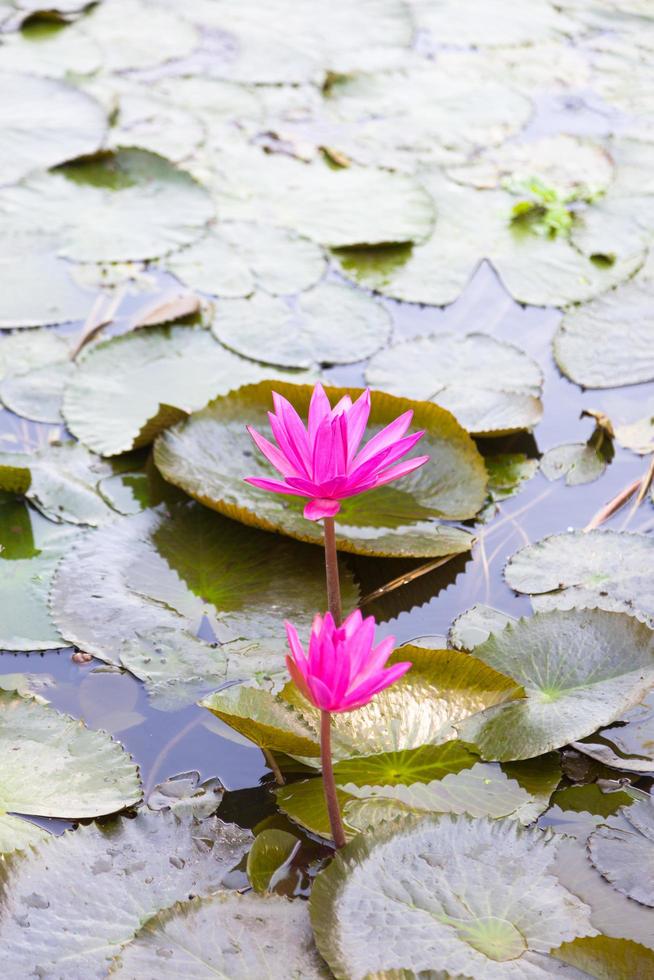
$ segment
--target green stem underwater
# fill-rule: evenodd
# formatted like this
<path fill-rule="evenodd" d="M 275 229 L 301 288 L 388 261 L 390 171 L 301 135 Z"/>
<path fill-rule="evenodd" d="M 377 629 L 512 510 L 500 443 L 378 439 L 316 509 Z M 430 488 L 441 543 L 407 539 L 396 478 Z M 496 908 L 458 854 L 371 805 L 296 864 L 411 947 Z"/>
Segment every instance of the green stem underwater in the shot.
<path fill-rule="evenodd" d="M 325 517 L 323 520 L 327 592 L 328 608 L 331 613 L 336 625 L 340 626 L 342 619 L 342 612 L 337 551 L 336 547 L 335 524 L 333 517 Z"/>
<path fill-rule="evenodd" d="M 321 736 L 320 743 L 323 787 L 333 840 L 337 849 L 342 848 L 346 842 L 345 833 L 340 812 L 333 770 L 331 748 L 331 715 L 329 711 L 321 710 Z"/>

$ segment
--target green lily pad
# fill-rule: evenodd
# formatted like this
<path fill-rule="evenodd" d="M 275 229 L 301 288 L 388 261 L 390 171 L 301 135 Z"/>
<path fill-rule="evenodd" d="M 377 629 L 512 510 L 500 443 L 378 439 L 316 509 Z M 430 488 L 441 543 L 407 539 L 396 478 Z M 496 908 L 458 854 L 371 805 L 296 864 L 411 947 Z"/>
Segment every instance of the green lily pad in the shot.
<path fill-rule="evenodd" d="M 112 0 L 112 2 L 97 4 L 84 21 L 84 29 L 92 37 L 96 39 L 102 50 L 104 66 L 106 71 L 118 71 L 151 68 L 175 58 L 188 56 L 200 41 L 198 33 L 190 22 L 158 4 L 146 7 L 137 0 Z"/>
<path fill-rule="evenodd" d="M 654 803 L 650 800 L 636 803 L 607 818 L 604 824 L 596 829 L 588 838 L 588 851 L 593 864 L 615 889 L 646 906 L 654 907 L 654 890 L 651 871 L 654 860 Z"/>
<path fill-rule="evenodd" d="M 611 611 L 627 612 L 654 625 L 654 594 L 648 570 L 654 554 L 654 543 L 648 535 L 596 529 L 586 533 L 575 531 L 548 537 L 517 552 L 509 561 L 505 570 L 506 583 L 517 591 L 529 594 L 536 611 L 594 606 Z"/>
<path fill-rule="evenodd" d="M 168 980 L 178 980 L 182 977 L 195 980 L 210 980 L 218 976 L 236 980 L 251 980 L 255 977 L 265 977 L 269 980 L 316 980 L 327 977 L 327 971 L 315 949 L 306 903 L 272 895 L 262 896 L 252 892 L 245 894 L 225 890 L 208 898 L 181 903 L 152 917 L 120 954 L 110 970 L 111 980 L 130 980 L 134 977 L 156 976 Z"/>
<path fill-rule="evenodd" d="M 0 136 L 5 151 L 0 169 L 0 184 L 14 183 L 38 168 L 48 168 L 85 154 L 93 154 L 100 148 L 106 127 L 105 115 L 98 103 L 84 93 L 60 81 L 9 72 L 0 72 Z"/>
<path fill-rule="evenodd" d="M 552 952 L 552 956 L 573 967 L 585 971 L 588 976 L 604 980 L 614 980 L 619 977 L 627 980 L 631 977 L 645 976 L 654 973 L 654 953 L 638 944 L 624 939 L 613 939 L 606 936 L 580 938 L 571 943 L 566 943 Z"/>
<path fill-rule="evenodd" d="M 265 154 L 256 146 L 228 145 L 213 154 L 208 182 L 222 220 L 239 221 L 259 221 L 293 230 L 323 245 L 332 247 L 408 243 L 422 240 L 430 234 L 434 220 L 434 208 L 431 196 L 413 177 L 371 167 L 352 167 L 333 170 L 320 160 L 310 164 L 276 154 Z"/>
<path fill-rule="evenodd" d="M 554 354 L 561 371 L 574 382 L 588 388 L 610 388 L 654 380 L 654 359 L 653 350 L 654 328 L 650 303 L 651 285 L 648 280 L 634 280 L 584 306 L 576 307 L 566 313 L 554 339 Z"/>
<path fill-rule="evenodd" d="M 321 778 L 312 778 L 291 783 L 276 790 L 275 796 L 278 807 L 291 820 L 313 835 L 330 840 L 331 830 Z M 336 793 L 342 815 L 349 804 L 356 799 L 338 787 Z M 353 834 L 346 825 L 345 830 L 346 838 L 350 838 Z"/>
<path fill-rule="evenodd" d="M 0 591 L 2 595 L 2 628 L 0 632 L 0 649 L 19 651 L 50 650 L 67 646 L 52 620 L 48 605 L 48 597 L 54 572 L 62 556 L 67 553 L 80 534 L 79 529 L 52 524 L 20 502 L 16 506 L 3 506 L 0 512 L 0 534 L 4 548 L 0 554 Z"/>
<path fill-rule="evenodd" d="M 483 0 L 471 0 L 464 9 L 454 0 L 412 0 L 411 6 L 414 13 L 416 28 L 427 35 L 426 44 L 430 41 L 440 46 L 444 45 L 485 47 L 523 45 L 529 45 L 536 39 L 565 39 L 580 32 L 579 26 L 573 19 L 564 15 L 546 0 L 536 0 L 527 7 L 515 9 L 509 0 L 495 0 L 491 6 Z"/>
<path fill-rule="evenodd" d="M 293 294 L 312 287 L 322 276 L 326 268 L 326 258 L 322 249 L 312 241 L 286 229 L 253 222 L 223 222 L 199 241 L 168 259 L 165 264 L 167 269 L 187 286 L 210 294 L 227 298 L 247 297 L 259 289 L 274 295 Z"/>
<path fill-rule="evenodd" d="M 103 455 L 112 456 L 150 443 L 161 430 L 203 406 L 212 398 L 241 385 L 257 381 L 270 374 L 270 369 L 241 358 L 224 348 L 205 329 L 175 325 L 146 328 L 111 339 L 85 351 L 79 360 L 79 369 L 65 390 L 63 410 L 68 427 L 86 446 Z"/>
<path fill-rule="evenodd" d="M 448 632 L 448 642 L 454 649 L 471 651 L 482 644 L 493 634 L 501 632 L 510 623 L 515 623 L 517 619 L 504 612 L 482 604 L 476 604 L 454 620 Z"/>
<path fill-rule="evenodd" d="M 347 286 L 326 282 L 296 298 L 272 297 L 260 292 L 249 298 L 222 302 L 217 309 L 212 330 L 217 339 L 237 353 L 252 359 L 288 367 L 310 367 L 317 363 L 342 364 L 363 360 L 380 349 L 390 338 L 392 322 L 389 312 L 372 298 Z"/>
<path fill-rule="evenodd" d="M 0 742 L 5 763 L 0 784 L 0 813 L 5 814 L 9 811 L 41 816 L 79 818 L 115 812 L 138 802 L 141 796 L 141 788 L 137 768 L 119 743 L 103 732 L 90 731 L 81 722 L 52 708 L 9 692 L 0 692 Z"/>
<path fill-rule="evenodd" d="M 321 83 L 328 70 L 348 72 L 397 55 L 397 50 L 410 46 L 413 31 L 409 11 L 397 0 L 365 0 L 354 7 L 345 0 L 337 0 L 327 7 L 316 0 L 297 5 L 290 0 L 274 0 L 262 9 L 256 0 L 244 0 L 236 10 L 228 0 L 190 0 L 184 9 L 185 16 L 194 22 L 229 38 L 230 43 L 213 68 L 221 77 L 240 82 L 270 84 L 314 82 Z M 175 9 L 175 0 L 166 0 L 167 4 Z M 279 30 L 279 24 L 284 24 L 284 31 Z"/>
<path fill-rule="evenodd" d="M 589 735 L 600 727 L 618 719 L 625 710 L 635 705 L 654 683 L 654 633 L 631 616 L 596 609 L 555 610 L 513 623 L 475 648 L 475 656 L 494 669 L 514 678 L 525 690 L 526 696 L 510 705 L 498 706 L 463 721 L 457 727 L 459 737 L 476 745 L 484 758 L 505 760 L 530 758 Z"/>
<path fill-rule="evenodd" d="M 422 337 L 389 347 L 374 356 L 366 370 L 366 380 L 372 386 L 396 395 L 432 401 L 453 412 L 461 424 L 472 433 L 499 435 L 533 426 L 540 420 L 542 413 L 541 392 L 543 378 L 539 366 L 520 349 L 483 334 L 437 334 L 430 337 Z"/>
<path fill-rule="evenodd" d="M 426 744 L 416 748 L 359 757 L 337 762 L 334 768 L 335 781 L 342 786 L 351 783 L 357 786 L 375 785 L 390 786 L 404 785 L 408 786 L 414 783 L 427 783 L 471 767 L 477 761 L 477 757 L 463 743 L 453 740 L 438 745 Z"/>
<path fill-rule="evenodd" d="M 309 629 L 316 609 L 324 604 L 324 569 L 321 555 L 317 550 L 243 527 L 188 501 L 167 512 L 162 508 L 119 519 L 84 540 L 62 560 L 52 587 L 52 613 L 66 639 L 105 661 L 118 664 L 128 642 L 154 660 L 157 646 L 162 645 L 161 659 L 176 651 L 183 656 L 185 645 L 197 654 L 194 673 L 189 667 L 179 677 L 183 683 L 196 676 L 202 658 L 217 687 L 217 673 L 225 680 L 251 676 L 241 672 L 248 659 L 246 646 L 240 658 L 195 637 L 205 617 L 220 641 L 243 638 L 279 640 L 285 636 L 280 609 L 302 629 Z M 357 592 L 351 575 L 343 569 L 343 596 L 346 607 L 356 604 Z M 267 650 L 268 665 L 284 669 L 283 653 L 272 643 Z M 261 657 L 253 656 L 252 673 L 261 669 Z M 170 680 L 175 680 L 174 667 L 170 664 Z"/>
<path fill-rule="evenodd" d="M 336 975 L 361 979 L 378 971 L 406 969 L 413 972 L 442 970 L 446 973 L 488 980 L 538 975 L 537 966 L 542 963 L 542 975 L 556 975 L 556 965 L 543 955 L 563 942 L 596 933 L 589 920 L 590 909 L 547 873 L 556 853 L 556 844 L 538 830 L 519 828 L 514 821 L 471 820 L 467 817 L 444 816 L 406 823 L 371 836 L 361 835 L 347 846 L 315 881 L 309 905 L 317 947 Z M 371 941 L 383 927 L 384 943 Z"/>
<path fill-rule="evenodd" d="M 610 262 L 598 261 L 592 257 L 598 250 L 595 240 L 587 246 L 561 234 L 553 238 L 540 235 L 511 221 L 515 197 L 503 190 L 478 190 L 456 184 L 434 171 L 422 179 L 438 211 L 434 230 L 429 240 L 412 248 L 398 245 L 382 249 L 340 250 L 336 256 L 343 274 L 364 286 L 397 299 L 436 305 L 450 304 L 459 296 L 481 259 L 489 259 L 509 293 L 519 302 L 537 305 L 561 305 L 586 301 L 628 279 L 642 265 L 645 255 L 642 236 L 626 241 Z M 642 205 L 638 201 L 632 209 L 636 214 Z M 596 355 L 594 343 L 590 349 Z"/>
<path fill-rule="evenodd" d="M 576 486 L 592 482 L 600 478 L 605 472 L 607 465 L 607 460 L 602 452 L 588 442 L 564 444 L 552 448 L 543 455 L 541 462 L 541 470 L 546 479 L 553 481 L 565 476 L 565 486 Z"/>
<path fill-rule="evenodd" d="M 252 837 L 249 833 L 212 817 L 202 822 L 141 809 L 135 819 L 120 819 L 99 825 L 91 824 L 48 840 L 24 854 L 6 857 L 0 873 L 6 898 L 0 923 L 2 950 L 16 975 L 28 975 L 36 969 L 49 973 L 98 978 L 105 975 L 113 957 L 134 938 L 148 919 L 191 895 L 208 896 L 221 887 L 226 875 L 242 858 Z M 61 929 L 61 922 L 74 923 L 74 928 Z M 25 929 L 29 927 L 30 943 L 25 943 Z M 72 875 L 76 887 L 69 887 Z"/>
<path fill-rule="evenodd" d="M 101 68 L 102 58 L 100 49 L 96 42 L 81 30 L 72 30 L 63 24 L 54 22 L 42 22 L 38 21 L 24 25 L 20 32 L 3 35 L 3 42 L 0 48 L 0 72 L 24 72 L 56 78 L 63 78 L 69 73 L 79 76 L 91 74 Z M 43 165 L 39 159 L 38 166 Z"/>
<path fill-rule="evenodd" d="M 463 552 L 471 546 L 469 533 L 438 523 L 438 518 L 457 519 L 474 515 L 482 503 L 485 490 L 485 468 L 472 440 L 448 413 L 434 405 L 400 399 L 381 393 L 373 395 L 369 428 L 371 435 L 407 409 L 414 409 L 414 424 L 427 430 L 420 444 L 422 452 L 430 455 L 431 461 L 393 486 L 382 487 L 344 502 L 337 521 L 337 544 L 340 549 L 357 553 L 398 557 L 433 556 Z M 239 521 L 316 543 L 322 542 L 322 528 L 302 517 L 301 499 L 273 494 L 254 488 L 242 481 L 244 475 L 270 476 L 272 468 L 260 455 L 252 452 L 250 438 L 244 426 L 248 423 L 263 432 L 267 430 L 267 410 L 271 407 L 273 390 L 287 397 L 305 418 L 312 388 L 276 382 L 263 382 L 218 399 L 157 440 L 154 461 L 165 478 L 205 504 Z M 347 393 L 356 398 L 359 389 L 327 388 L 332 401 Z"/>
<path fill-rule="evenodd" d="M 599 932 L 610 938 L 630 940 L 649 949 L 654 949 L 654 915 L 650 908 L 628 898 L 617 890 L 594 868 L 588 857 L 586 838 L 596 828 L 594 823 L 583 830 L 579 840 L 572 837 L 561 840 L 552 870 L 560 882 L 591 908 L 591 922 Z M 564 833 L 569 833 L 568 829 L 564 827 Z"/>
<path fill-rule="evenodd" d="M 21 184 L 0 191 L 0 215 L 12 233 L 28 233 L 39 241 L 45 235 L 57 241 L 59 256 L 83 262 L 115 262 L 156 258 L 190 244 L 202 235 L 214 211 L 209 195 L 191 176 L 155 154 L 139 149 L 127 149 L 73 162 L 52 172 L 35 173 Z"/>
<path fill-rule="evenodd" d="M 249 881 L 256 892 L 262 894 L 272 890 L 276 873 L 292 856 L 299 846 L 299 841 L 297 837 L 285 831 L 273 828 L 264 830 L 256 836 L 247 858 L 247 872 Z"/>
<path fill-rule="evenodd" d="M 99 481 L 111 474 L 111 467 L 103 460 L 91 453 L 78 443 L 53 444 L 32 454 L 0 453 L 0 489 L 21 493 L 42 513 L 52 521 L 97 526 L 111 521 L 117 517 L 116 511 L 109 506 L 98 491 Z"/>

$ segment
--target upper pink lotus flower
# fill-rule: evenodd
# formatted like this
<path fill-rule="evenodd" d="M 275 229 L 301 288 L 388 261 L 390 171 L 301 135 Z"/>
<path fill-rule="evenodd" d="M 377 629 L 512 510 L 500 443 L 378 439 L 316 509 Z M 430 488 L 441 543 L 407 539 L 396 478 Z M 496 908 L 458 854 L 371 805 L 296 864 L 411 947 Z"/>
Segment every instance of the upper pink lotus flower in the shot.
<path fill-rule="evenodd" d="M 300 642 L 295 627 L 289 623 L 285 623 L 291 654 L 286 660 L 291 677 L 303 695 L 318 709 L 330 712 L 345 712 L 361 707 L 369 702 L 374 695 L 392 684 L 407 672 L 413 664 L 404 661 L 385 669 L 385 665 L 392 652 L 395 641 L 394 637 L 388 637 L 373 648 L 375 621 L 372 616 L 363 619 L 360 612 L 356 610 L 348 616 L 340 627 L 336 627 L 331 613 L 314 618 L 307 657 Z"/>
<path fill-rule="evenodd" d="M 257 447 L 283 477 L 283 481 L 247 477 L 246 482 L 263 489 L 311 498 L 304 509 L 305 519 L 316 520 L 335 515 L 340 509 L 340 500 L 377 487 L 410 473 L 425 463 L 430 456 L 422 456 L 399 463 L 395 462 L 408 453 L 424 434 L 424 430 L 405 436 L 413 415 L 412 411 L 405 412 L 375 436 L 358 452 L 370 412 L 370 392 L 368 388 L 353 404 L 349 396 L 344 396 L 333 409 L 322 386 L 316 383 L 310 402 L 307 430 L 297 412 L 287 399 L 273 391 L 275 414 L 268 413 L 277 447 L 248 425 L 248 430 Z"/>

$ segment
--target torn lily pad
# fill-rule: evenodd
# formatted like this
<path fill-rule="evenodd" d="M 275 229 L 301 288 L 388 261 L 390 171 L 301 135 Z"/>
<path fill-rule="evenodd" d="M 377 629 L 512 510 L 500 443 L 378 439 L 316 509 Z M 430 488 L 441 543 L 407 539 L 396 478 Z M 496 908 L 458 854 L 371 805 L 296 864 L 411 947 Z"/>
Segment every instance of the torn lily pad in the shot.
<path fill-rule="evenodd" d="M 141 787 L 136 766 L 120 744 L 105 733 L 89 730 L 82 722 L 35 701 L 9 692 L 0 692 L 0 743 L 5 761 L 0 790 L 0 813 L 14 812 L 40 816 L 77 818 L 91 817 L 114 812 L 138 802 L 141 796 Z"/>
<path fill-rule="evenodd" d="M 519 828 L 514 821 L 472 820 L 468 817 L 442 816 L 391 827 L 373 836 L 361 835 L 336 856 L 332 865 L 315 880 L 310 902 L 311 916 L 318 948 L 336 975 L 359 979 L 386 970 L 439 971 L 487 980 L 532 976 L 556 974 L 556 965 L 545 957 L 550 950 L 577 937 L 597 934 L 590 922 L 590 908 L 548 874 L 558 846 L 538 830 Z M 383 924 L 384 942 L 373 941 Z"/>
<path fill-rule="evenodd" d="M 651 313 L 651 285 L 648 279 L 635 279 L 585 305 L 573 308 L 566 313 L 553 340 L 554 356 L 561 371 L 572 381 L 587 388 L 610 388 L 646 382 L 654 379 L 654 320 Z"/>
<path fill-rule="evenodd" d="M 598 529 L 585 532 L 576 531 L 547 537 L 518 551 L 509 561 L 505 570 L 506 583 L 516 591 L 529 594 L 536 611 L 593 607 L 629 613 L 654 624 L 654 591 L 648 570 L 654 557 L 654 541 L 647 535 Z"/>
<path fill-rule="evenodd" d="M 48 606 L 48 599 L 53 573 L 62 556 L 67 553 L 80 534 L 79 529 L 51 523 L 20 501 L 4 498 L 0 506 L 0 536 L 2 547 L 0 554 L 0 591 L 2 595 L 2 627 L 0 631 L 0 649 L 19 651 L 49 650 L 65 647 L 66 643 L 54 625 Z"/>
<path fill-rule="evenodd" d="M 255 382 L 270 374 L 270 369 L 239 357 L 219 344 L 208 330 L 178 325 L 142 329 L 107 341 L 85 351 L 78 361 L 78 370 L 65 391 L 63 413 L 70 431 L 88 447 L 103 455 L 112 456 L 150 443 L 160 431 L 206 404 L 210 399 L 241 385 Z"/>
<path fill-rule="evenodd" d="M 313 286 L 324 274 L 326 267 L 326 257 L 320 246 L 290 230 L 253 222 L 222 222 L 198 242 L 170 257 L 166 262 L 166 269 L 187 286 L 209 294 L 229 298 L 247 297 L 260 289 L 273 295 L 295 294 Z"/>
<path fill-rule="evenodd" d="M 175 775 L 155 787 L 147 800 L 147 806 L 152 810 L 170 810 L 178 817 L 183 818 L 189 816 L 202 819 L 215 813 L 223 797 L 224 787 L 216 776 L 202 782 L 200 772 L 192 771 Z"/>
<path fill-rule="evenodd" d="M 0 921 L 0 942 L 14 970 L 27 975 L 37 969 L 55 974 L 63 972 L 91 978 L 104 977 L 113 959 L 136 935 L 148 919 L 191 895 L 206 896 L 221 888 L 227 874 L 242 858 L 252 837 L 248 832 L 214 818 L 199 822 L 191 818 L 180 820 L 172 813 L 154 813 L 142 808 L 134 819 L 121 819 L 100 825 L 92 824 L 50 839 L 22 855 L 12 855 L 4 861 L 1 874 L 7 898 Z M 61 929 L 62 918 L 76 928 Z M 30 929 L 30 944 L 24 942 L 26 927 Z M 75 889 L 69 888 L 72 874 L 75 880 Z"/>
<path fill-rule="evenodd" d="M 208 194 L 190 175 L 156 154 L 137 149 L 124 149 L 71 163 L 54 171 L 35 173 L 20 184 L 0 190 L 0 216 L 8 225 L 10 233 L 33 236 L 37 241 L 44 236 L 56 240 L 59 256 L 82 262 L 115 262 L 156 258 L 188 245 L 201 236 L 215 211 Z"/>
<path fill-rule="evenodd" d="M 379 249 L 341 250 L 336 256 L 343 274 L 364 286 L 397 299 L 435 305 L 448 305 L 459 296 L 480 261 L 485 258 L 491 262 L 507 290 L 519 302 L 545 306 L 586 301 L 628 279 L 642 264 L 645 254 L 642 235 L 624 242 L 610 261 L 596 260 L 597 245 L 595 241 L 577 244 L 575 236 L 544 236 L 511 221 L 515 198 L 504 190 L 481 191 L 458 185 L 434 171 L 425 175 L 422 182 L 434 199 L 437 215 L 433 233 L 428 240 L 411 248 L 396 246 Z"/>
<path fill-rule="evenodd" d="M 280 611 L 308 630 L 316 608 L 322 605 L 324 594 L 324 571 L 318 551 L 278 537 L 266 535 L 228 520 L 195 503 L 185 502 L 167 512 L 162 508 L 120 519 L 86 538 L 60 562 L 51 596 L 53 616 L 70 642 L 108 662 L 120 664 L 123 650 L 130 642 L 157 663 L 157 647 L 183 650 L 185 643 L 197 650 L 197 661 L 206 663 L 205 673 L 212 676 L 214 687 L 222 680 L 242 678 L 248 661 L 246 644 L 241 657 L 232 657 L 196 636 L 205 618 L 220 641 L 242 638 L 275 639 L 284 634 Z M 344 603 L 348 606 L 356 604 L 357 594 L 351 575 L 343 569 Z M 273 645 L 268 652 L 268 664 L 283 667 L 282 653 Z M 253 657 L 252 673 L 261 668 L 260 659 Z M 181 680 L 188 681 L 192 671 L 181 672 Z"/>
<path fill-rule="evenodd" d="M 588 852 L 593 865 L 613 887 L 630 898 L 646 906 L 654 907 L 654 888 L 652 881 L 651 869 L 654 861 L 654 804 L 651 799 L 636 803 L 607 818 L 604 824 L 596 829 L 588 839 Z"/>
<path fill-rule="evenodd" d="M 654 682 L 654 634 L 647 626 L 630 616 L 596 609 L 554 610 L 512 623 L 475 648 L 475 656 L 492 668 L 512 678 L 525 689 L 525 697 L 507 705 L 493 707 L 456 725 L 459 737 L 476 745 L 484 758 L 500 760 L 528 759 L 589 735 L 598 728 L 618 719 L 624 711 L 638 703 Z"/>
<path fill-rule="evenodd" d="M 31 75 L 22 75 L 9 72 L 0 72 L 0 137 L 3 147 L 3 160 L 0 166 L 0 185 L 14 183 L 34 170 L 51 167 L 85 154 L 93 154 L 100 148 L 106 127 L 106 116 L 99 104 L 88 95 L 63 82 Z"/>
<path fill-rule="evenodd" d="M 321 284 L 297 297 L 272 297 L 260 292 L 246 299 L 226 301 L 217 305 L 212 331 L 219 341 L 242 356 L 284 367 L 308 368 L 316 364 L 344 364 L 363 360 L 380 349 L 391 338 L 392 318 L 386 308 L 369 296 L 348 286 L 328 282 Z"/>
<path fill-rule="evenodd" d="M 426 429 L 420 448 L 431 456 L 429 463 L 394 486 L 386 486 L 344 501 L 337 522 L 337 544 L 340 549 L 357 553 L 388 556 L 438 556 L 466 551 L 471 545 L 469 533 L 438 522 L 442 519 L 459 519 L 474 515 L 481 505 L 485 491 L 485 472 L 482 461 L 469 436 L 449 414 L 436 406 L 376 393 L 372 399 L 372 408 L 368 430 L 372 435 L 408 408 L 414 411 L 413 425 Z M 226 397 L 219 398 L 156 440 L 155 462 L 164 477 L 206 505 L 242 522 L 316 543 L 323 541 L 321 527 L 303 518 L 300 498 L 280 496 L 256 489 L 243 481 L 243 475 L 269 476 L 273 468 L 258 454 L 252 455 L 251 441 L 245 427 L 248 423 L 263 432 L 268 428 L 267 411 L 272 407 L 272 390 L 286 396 L 305 418 L 312 388 L 275 381 L 244 387 Z M 357 397 L 360 389 L 327 388 L 327 393 L 333 402 L 345 394 Z"/>
<path fill-rule="evenodd" d="M 461 424 L 473 434 L 500 435 L 534 426 L 542 416 L 541 394 L 543 378 L 539 365 L 517 347 L 499 341 L 485 334 L 436 334 L 428 337 L 421 337 L 392 346 L 374 356 L 366 370 L 366 380 L 373 387 L 401 396 L 432 401 L 452 412 Z"/>
<path fill-rule="evenodd" d="M 98 489 L 98 483 L 112 472 L 111 467 L 103 460 L 91 453 L 77 442 L 53 444 L 32 454 L 0 453 L 0 489 L 22 494 L 51 521 L 96 526 L 107 523 L 116 518 L 118 514 L 105 502 Z"/>
<path fill-rule="evenodd" d="M 111 977 L 120 980 L 151 974 L 166 980 L 178 980 L 182 977 L 206 980 L 217 976 L 228 977 L 232 980 L 251 980 L 255 977 L 265 977 L 270 980 L 319 980 L 327 976 L 325 968 L 315 948 L 306 903 L 301 900 L 292 901 L 280 896 L 224 891 L 207 898 L 180 903 L 148 920 L 138 934 L 121 952 L 110 971 Z M 167 952 L 162 958 L 161 949 Z"/>

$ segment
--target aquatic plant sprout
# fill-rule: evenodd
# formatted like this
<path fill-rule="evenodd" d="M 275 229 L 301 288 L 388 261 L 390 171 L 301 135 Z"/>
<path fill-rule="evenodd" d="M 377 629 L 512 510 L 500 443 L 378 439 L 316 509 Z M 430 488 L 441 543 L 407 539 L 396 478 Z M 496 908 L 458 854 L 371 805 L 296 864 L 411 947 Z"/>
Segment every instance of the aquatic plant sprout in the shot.
<path fill-rule="evenodd" d="M 250 477 L 245 482 L 268 491 L 310 498 L 304 509 L 304 517 L 314 521 L 332 517 L 340 511 L 341 500 L 381 486 L 408 474 L 427 462 L 429 456 L 421 456 L 398 463 L 424 435 L 424 430 L 406 436 L 414 412 L 406 411 L 360 448 L 370 413 L 370 392 L 368 388 L 353 404 L 349 396 L 345 396 L 332 408 L 322 385 L 317 383 L 312 394 L 306 428 L 295 409 L 285 397 L 273 392 L 274 413 L 269 413 L 270 424 L 277 447 L 248 425 L 248 431 L 260 451 L 283 477 L 282 481 Z"/>
<path fill-rule="evenodd" d="M 411 662 L 403 662 L 386 667 L 396 639 L 390 635 L 374 647 L 375 621 L 371 615 L 364 620 L 359 610 L 354 610 L 339 627 L 330 612 L 314 617 L 307 655 L 302 647 L 295 627 L 289 622 L 285 623 L 291 655 L 285 658 L 292 679 L 300 691 L 321 713 L 321 762 L 324 793 L 334 842 L 338 848 L 345 844 L 345 835 L 338 803 L 331 753 L 331 714 L 355 710 L 369 703 L 375 695 L 401 678 L 412 666 Z"/>

